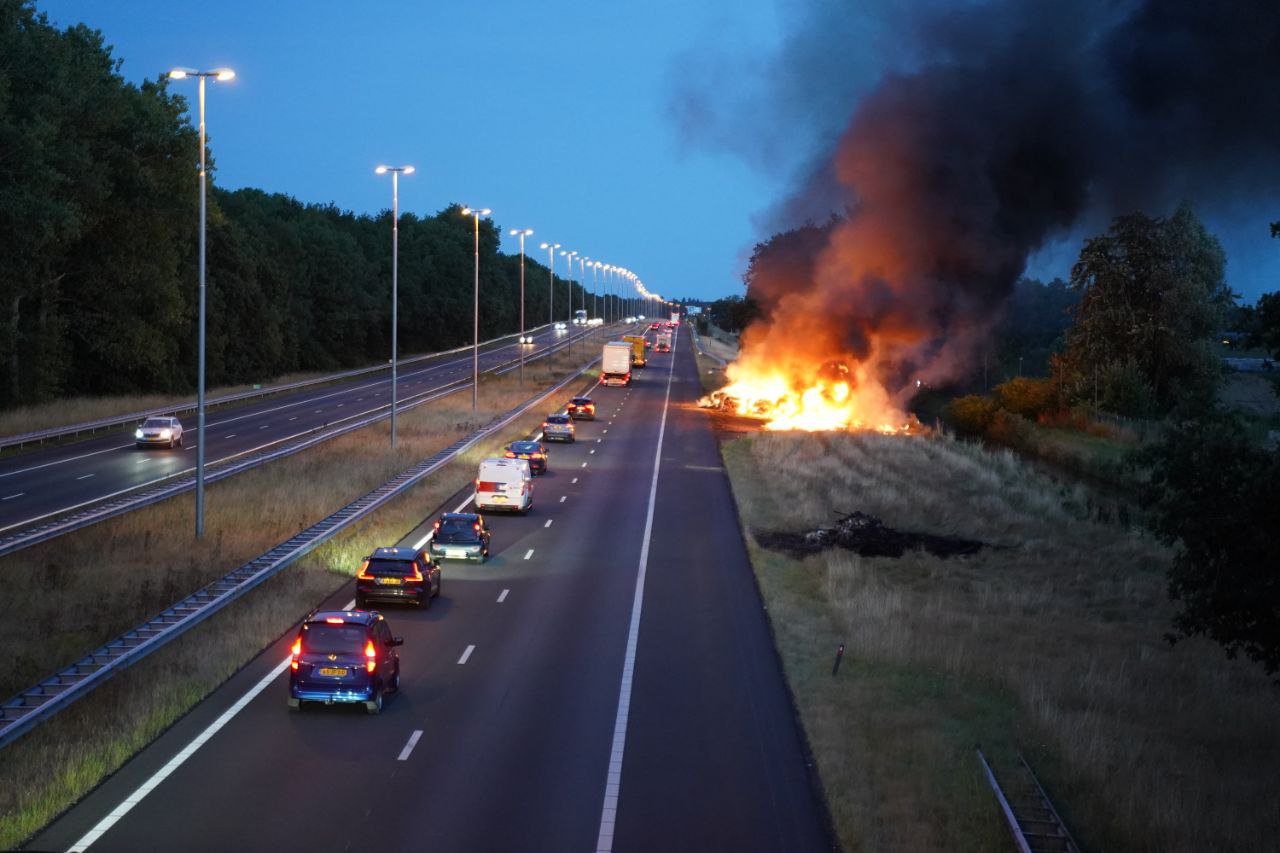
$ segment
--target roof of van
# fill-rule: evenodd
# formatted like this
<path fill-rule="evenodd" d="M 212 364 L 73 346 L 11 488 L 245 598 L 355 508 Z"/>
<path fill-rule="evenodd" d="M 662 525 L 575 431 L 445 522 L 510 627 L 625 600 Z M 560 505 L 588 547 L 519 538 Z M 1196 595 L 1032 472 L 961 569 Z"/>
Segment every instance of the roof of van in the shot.
<path fill-rule="evenodd" d="M 488 458 L 481 461 L 480 466 L 480 470 L 491 469 L 506 469 L 517 471 L 522 468 L 528 469 L 529 465 L 528 461 L 521 459 L 499 458 Z"/>

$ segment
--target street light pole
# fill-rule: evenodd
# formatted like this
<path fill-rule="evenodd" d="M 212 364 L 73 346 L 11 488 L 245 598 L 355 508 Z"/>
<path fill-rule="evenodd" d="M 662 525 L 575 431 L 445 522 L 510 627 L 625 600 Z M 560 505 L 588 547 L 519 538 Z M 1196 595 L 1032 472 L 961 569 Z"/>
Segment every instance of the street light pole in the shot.
<path fill-rule="evenodd" d="M 473 412 L 478 411 L 478 305 L 479 283 L 479 218 L 491 215 L 491 210 L 487 208 L 479 209 L 464 207 L 461 212 L 465 216 L 472 216 L 474 224 L 474 273 L 473 296 L 473 363 L 472 404 Z"/>
<path fill-rule="evenodd" d="M 539 247 L 548 250 L 549 264 L 549 324 L 554 332 L 554 263 L 555 251 L 560 248 L 560 244 L 555 244 L 547 242 L 543 242 Z"/>
<path fill-rule="evenodd" d="M 568 292 L 568 310 L 567 331 L 568 335 L 567 350 L 569 358 L 572 359 L 572 341 L 574 333 L 573 326 L 572 290 L 573 286 L 572 271 L 573 260 L 579 254 L 575 251 L 569 251 L 565 250 L 560 252 L 561 255 L 566 257 L 568 272 L 567 280 Z"/>
<path fill-rule="evenodd" d="M 199 178 L 198 343 L 196 498 L 196 539 L 204 538 L 205 439 L 206 413 L 205 389 L 206 367 L 206 225 L 207 187 L 205 107 L 206 99 L 206 80 L 211 77 L 219 81 L 228 81 L 235 78 L 235 72 L 226 68 L 209 71 L 200 71 L 184 68 L 175 68 L 169 72 L 170 79 L 180 80 L 190 77 L 198 77 L 199 149 Z"/>
<path fill-rule="evenodd" d="M 398 395 L 397 383 L 398 377 L 398 198 L 398 177 L 402 174 L 412 174 L 415 170 L 413 166 L 402 166 L 396 167 L 380 165 L 374 169 L 376 174 L 392 173 L 393 193 L 392 226 L 393 245 L 392 262 L 391 316 L 391 395 L 390 440 L 392 449 L 396 447 Z"/>
<path fill-rule="evenodd" d="M 588 262 L 592 260 L 588 257 L 580 256 L 579 259 L 581 284 L 583 289 L 583 300 L 582 309 L 586 312 L 586 283 L 585 272 Z M 593 292 L 593 311 L 595 308 L 595 295 Z M 588 320 L 592 319 L 588 311 Z"/>
<path fill-rule="evenodd" d="M 525 287 L 525 237 L 534 234 L 533 229 L 512 229 L 509 233 L 513 235 L 519 235 L 520 249 L 520 343 L 519 351 L 520 355 L 520 384 L 523 385 L 524 371 L 525 305 L 524 291 Z"/>

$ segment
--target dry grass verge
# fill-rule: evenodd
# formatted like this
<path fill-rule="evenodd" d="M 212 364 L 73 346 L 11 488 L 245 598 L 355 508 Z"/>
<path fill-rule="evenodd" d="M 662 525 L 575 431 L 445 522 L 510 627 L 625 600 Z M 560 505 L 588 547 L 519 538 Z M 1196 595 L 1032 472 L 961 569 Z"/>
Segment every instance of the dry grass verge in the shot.
<path fill-rule="evenodd" d="M 0 601 L 0 642 L 10 653 L 0 675 L 0 692 L 8 696 L 282 540 L 531 396 L 534 389 L 550 387 L 570 372 L 570 361 L 563 355 L 527 367 L 523 391 L 513 375 L 482 380 L 479 414 L 471 413 L 469 389 L 399 416 L 397 452 L 388 450 L 388 426 L 379 424 L 209 487 L 206 540 L 192 542 L 193 506 L 189 496 L 146 508 L 1 559 L 7 594 Z M 537 406 L 496 438 L 483 442 L 382 509 L 7 748 L 0 763 L 0 849 L 20 843 L 97 784 L 355 573 L 359 559 L 374 547 L 394 542 L 474 475 L 476 461 L 539 423 L 545 412 Z"/>
<path fill-rule="evenodd" d="M 746 529 L 803 529 L 831 522 L 834 510 L 871 512 L 897 528 L 981 539 L 1001 546 L 965 558 L 941 559 L 916 551 L 899 559 L 858 557 L 832 550 L 800 562 L 748 543 L 779 648 L 824 783 L 839 837 L 846 850 L 991 850 L 1006 846 L 1005 832 L 973 756 L 976 742 L 1002 763 L 1019 750 L 1031 761 L 1081 842 L 1093 849 L 1180 851 L 1269 849 L 1280 830 L 1280 693 L 1259 671 L 1207 644 L 1187 643 L 1170 649 L 1161 639 L 1170 619 L 1162 575 L 1169 553 L 1145 534 L 1090 518 L 1088 492 L 1050 480 L 1014 456 L 943 438 L 901 438 L 876 435 L 762 434 L 725 443 L 723 452 Z M 834 647 L 844 641 L 848 650 L 839 677 L 831 676 Z"/>

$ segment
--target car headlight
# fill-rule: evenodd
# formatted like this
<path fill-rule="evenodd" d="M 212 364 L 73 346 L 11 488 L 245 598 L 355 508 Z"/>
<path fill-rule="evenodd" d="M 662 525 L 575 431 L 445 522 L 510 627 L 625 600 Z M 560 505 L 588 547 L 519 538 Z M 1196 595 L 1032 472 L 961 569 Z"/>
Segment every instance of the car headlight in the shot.
<path fill-rule="evenodd" d="M 135 429 L 135 439 L 143 439 L 143 432 L 141 428 Z"/>
<path fill-rule="evenodd" d="M 163 439 L 168 439 L 172 437 L 172 429 L 167 428 L 160 430 L 160 437 Z"/>

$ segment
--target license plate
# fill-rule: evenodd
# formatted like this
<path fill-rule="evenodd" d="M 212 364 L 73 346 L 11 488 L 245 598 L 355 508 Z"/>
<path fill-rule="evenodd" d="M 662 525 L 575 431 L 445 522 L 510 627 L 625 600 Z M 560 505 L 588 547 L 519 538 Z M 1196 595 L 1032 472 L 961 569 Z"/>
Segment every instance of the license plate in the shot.
<path fill-rule="evenodd" d="M 451 550 L 446 550 L 446 556 L 452 558 L 464 558 L 468 556 L 467 552 L 463 550 Z"/>
<path fill-rule="evenodd" d="M 526 460 L 531 458 L 529 455 L 525 454 L 520 454 L 518 458 L 522 459 L 526 459 Z"/>
<path fill-rule="evenodd" d="M 492 499 L 496 502 L 503 502 L 507 500 L 506 496 L 502 495 L 494 495 Z"/>
<path fill-rule="evenodd" d="M 396 577 L 377 577 L 377 583 L 381 585 L 401 585 L 404 581 L 400 578 Z"/>
<path fill-rule="evenodd" d="M 344 677 L 348 674 L 348 668 L 323 667 L 319 669 L 319 674 L 323 676 Z"/>

